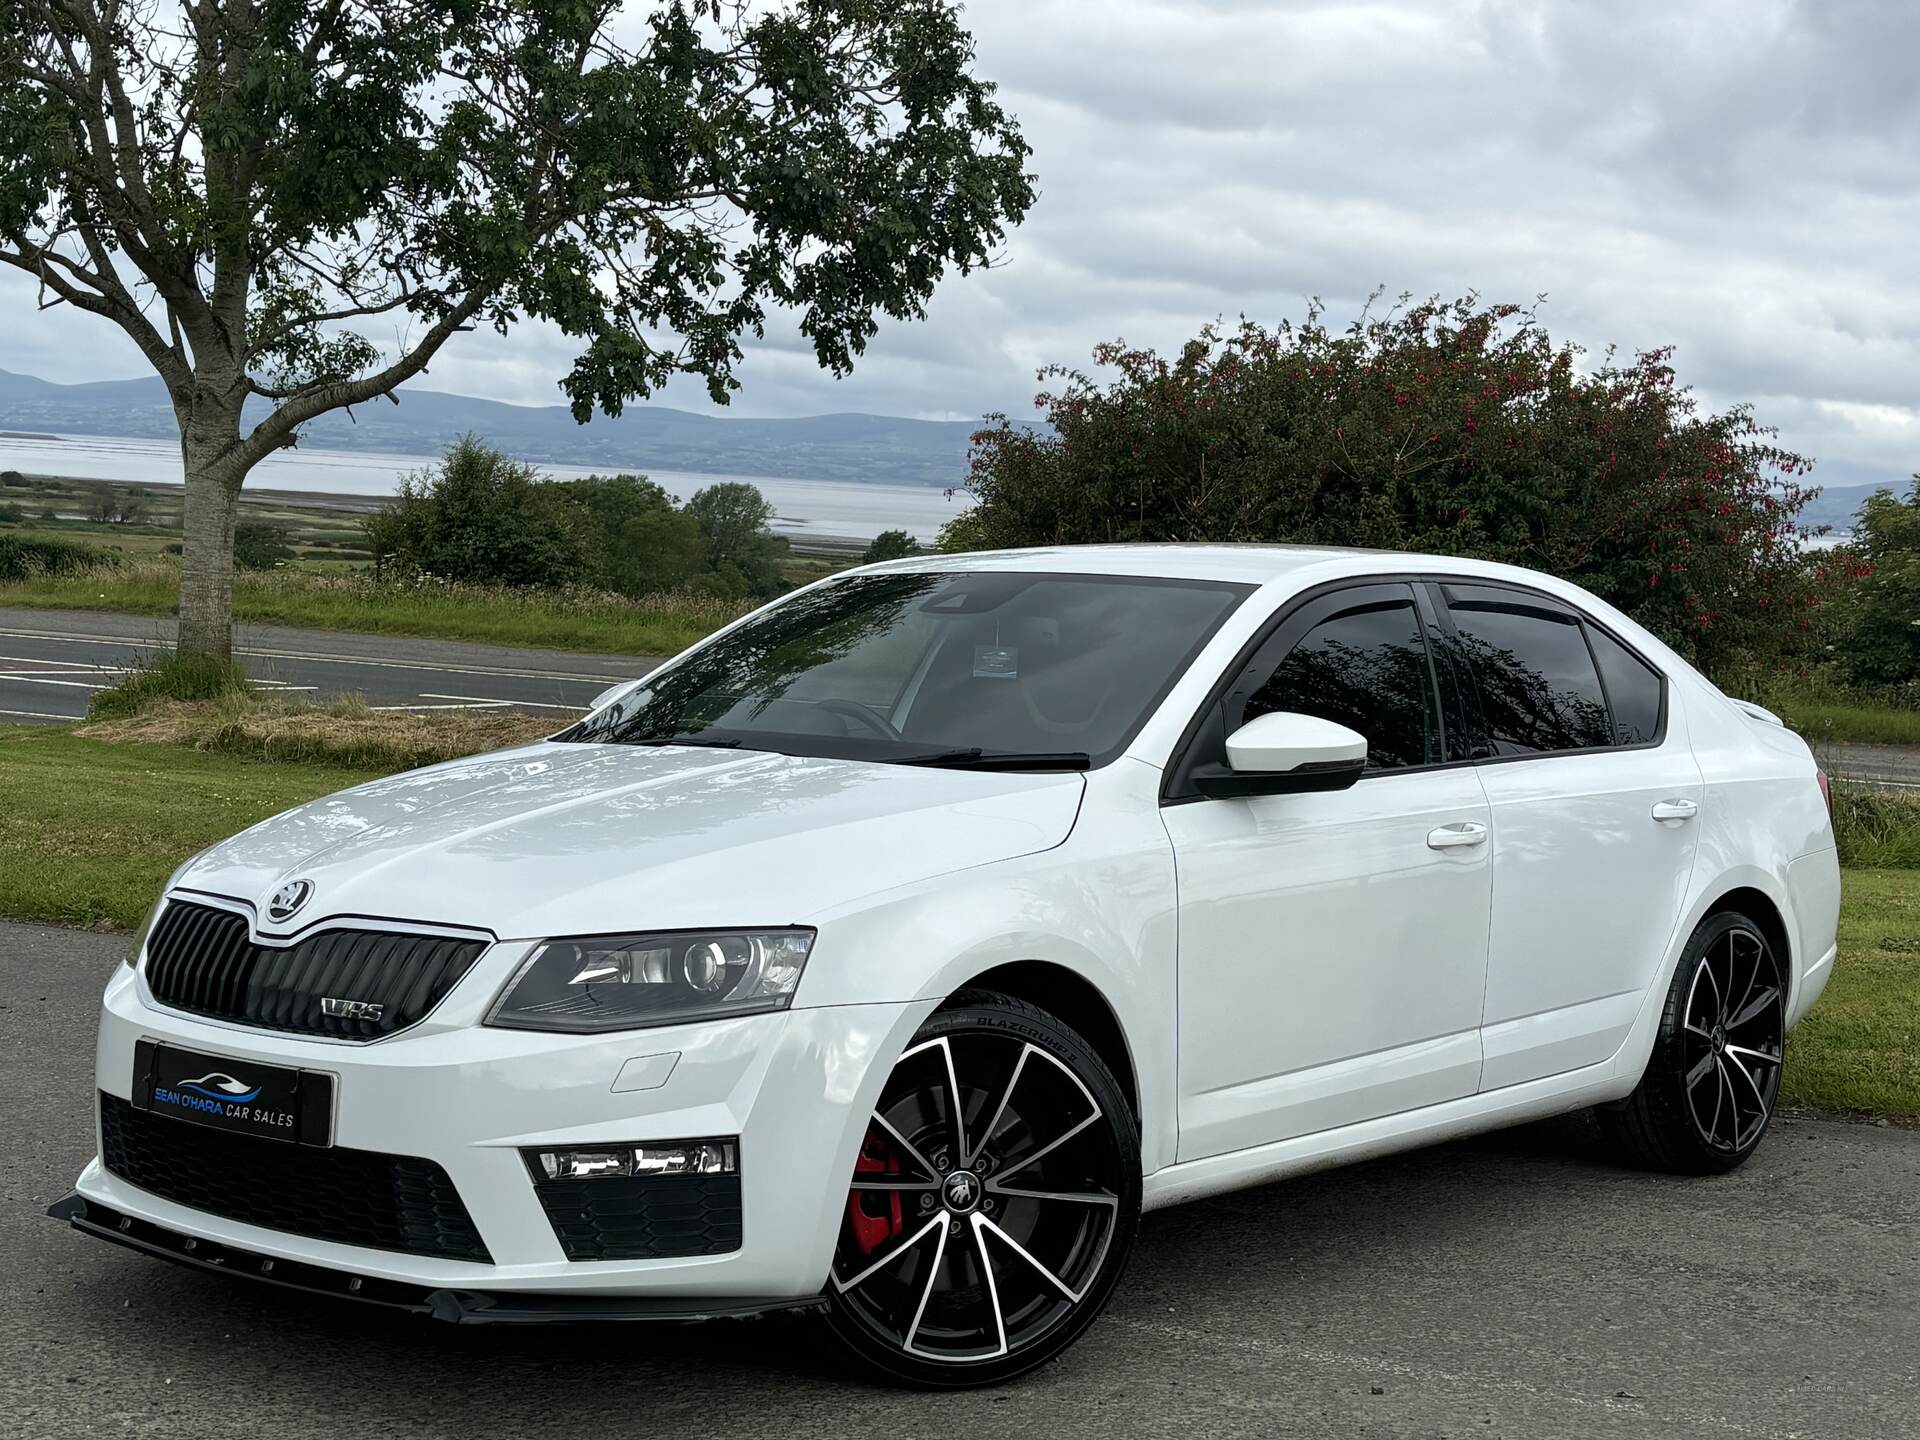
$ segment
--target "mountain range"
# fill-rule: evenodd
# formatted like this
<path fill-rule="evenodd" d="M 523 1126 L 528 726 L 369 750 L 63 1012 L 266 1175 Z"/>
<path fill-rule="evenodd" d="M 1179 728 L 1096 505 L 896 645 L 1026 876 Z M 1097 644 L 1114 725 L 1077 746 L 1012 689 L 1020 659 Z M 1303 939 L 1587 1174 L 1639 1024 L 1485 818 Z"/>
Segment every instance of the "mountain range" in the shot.
<path fill-rule="evenodd" d="M 522 406 L 408 386 L 400 389 L 398 406 L 381 399 L 347 412 L 334 411 L 301 429 L 303 447 L 431 456 L 468 433 L 525 461 L 637 471 L 654 470 L 955 487 L 964 479 L 969 437 L 979 425 L 852 413 L 788 419 L 714 417 L 656 405 L 630 405 L 619 418 L 598 417 L 582 427 L 564 406 Z M 158 377 L 68 385 L 0 369 L 0 430 L 168 440 L 178 435 L 174 415 Z"/>
<path fill-rule="evenodd" d="M 404 386 L 397 406 L 380 399 L 352 413 L 332 412 L 302 429 L 302 445 L 311 448 L 432 456 L 468 432 L 526 461 L 603 468 L 950 486 L 962 483 L 973 422 L 942 422 L 852 413 L 789 419 L 715 417 L 654 405 L 630 405 L 619 418 L 598 417 L 582 427 L 564 406 L 525 406 Z M 172 440 L 178 432 L 158 377 L 64 385 L 0 369 L 0 430 Z M 1858 483 L 1871 472 L 1860 466 L 1822 465 L 1827 484 L 1801 514 L 1801 522 L 1847 532 L 1861 503 L 1883 483 Z"/>

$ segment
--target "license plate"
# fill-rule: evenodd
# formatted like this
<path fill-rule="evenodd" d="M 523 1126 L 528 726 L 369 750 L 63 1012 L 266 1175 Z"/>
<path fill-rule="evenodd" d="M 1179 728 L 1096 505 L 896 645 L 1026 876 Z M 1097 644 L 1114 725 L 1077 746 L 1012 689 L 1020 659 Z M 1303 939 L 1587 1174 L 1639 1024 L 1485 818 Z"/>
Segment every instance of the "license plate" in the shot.
<path fill-rule="evenodd" d="M 224 1058 L 143 1040 L 136 1045 L 132 1104 L 151 1113 L 236 1134 L 291 1143 L 324 1146 L 332 1142 L 333 1077 L 327 1073 Z"/>

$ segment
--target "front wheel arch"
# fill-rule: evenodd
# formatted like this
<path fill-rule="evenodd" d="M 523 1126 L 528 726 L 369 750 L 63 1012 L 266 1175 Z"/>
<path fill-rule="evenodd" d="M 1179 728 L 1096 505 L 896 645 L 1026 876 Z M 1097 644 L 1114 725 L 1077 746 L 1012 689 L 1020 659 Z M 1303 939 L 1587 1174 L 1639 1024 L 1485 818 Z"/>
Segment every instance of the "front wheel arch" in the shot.
<path fill-rule="evenodd" d="M 943 1006 L 953 1003 L 967 991 L 989 991 L 1009 996 L 1043 1010 L 1077 1033 L 1109 1068 L 1127 1099 L 1137 1127 L 1141 1122 L 1139 1087 L 1130 1045 L 1115 1009 L 1096 985 L 1074 970 L 1048 961 L 1028 960 L 1000 965 L 968 979 Z"/>

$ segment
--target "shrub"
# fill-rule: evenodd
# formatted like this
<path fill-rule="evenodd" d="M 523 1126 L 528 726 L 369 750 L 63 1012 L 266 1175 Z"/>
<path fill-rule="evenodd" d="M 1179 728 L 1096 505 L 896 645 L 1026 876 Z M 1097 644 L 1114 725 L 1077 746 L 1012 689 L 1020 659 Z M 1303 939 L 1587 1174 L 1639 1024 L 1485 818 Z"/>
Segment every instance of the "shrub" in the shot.
<path fill-rule="evenodd" d="M 93 693 L 86 714 L 91 722 L 134 716 L 161 702 L 213 701 L 228 704 L 246 703 L 254 688 L 243 667 L 233 661 L 166 652 L 127 672 L 115 686 Z"/>
<path fill-rule="evenodd" d="M 97 567 L 117 565 L 119 553 L 108 549 L 60 539 L 13 535 L 0 538 L 0 581 L 15 581 L 41 577 L 67 575 Z"/>
<path fill-rule="evenodd" d="M 535 470 L 467 436 L 453 446 L 437 468 L 405 477 L 392 508 L 367 518 L 363 527 L 377 568 L 391 568 L 460 581 L 529 586 L 574 583 L 581 578 L 588 548 L 579 512 L 560 487 L 540 479 Z"/>
<path fill-rule="evenodd" d="M 250 522 L 236 525 L 234 545 L 236 566 L 245 570 L 270 570 L 295 558 L 295 553 L 286 542 L 286 533 L 281 527 L 266 523 Z"/>
<path fill-rule="evenodd" d="M 872 540 L 861 556 L 861 564 L 877 563 L 907 557 L 919 553 L 919 546 L 905 530 L 894 529 L 883 532 Z"/>
<path fill-rule="evenodd" d="M 1850 678 L 1857 684 L 1894 685 L 1920 680 L 1920 476 L 1916 476 L 1905 499 L 1883 490 L 1870 497 L 1861 508 L 1856 529 L 1856 544 L 1864 573 L 1841 607 L 1836 648 Z"/>
<path fill-rule="evenodd" d="M 1171 359 L 1117 342 L 1096 347 L 1095 362 L 1117 373 L 1104 388 L 1077 370 L 1049 369 L 1058 387 L 1035 398 L 1051 425 L 1040 432 L 999 418 L 976 436 L 969 485 L 980 503 L 942 534 L 945 548 L 1140 540 L 1293 541 L 1472 555 L 1543 569 L 1581 582 L 1711 668 L 1732 656 L 1808 649 L 1815 612 L 1855 574 L 1848 552 L 1806 553 L 1795 517 L 1813 493 L 1799 484 L 1810 463 L 1778 446 L 1745 406 L 1705 414 L 1677 379 L 1664 348 L 1583 370 L 1576 347 L 1555 344 L 1530 310 L 1468 298 L 1398 308 L 1333 331 L 1313 306 L 1300 326 L 1243 324 L 1228 335 L 1210 326 Z"/>
<path fill-rule="evenodd" d="M 25 520 L 25 513 L 21 506 L 11 503 L 0 503 L 0 523 L 19 524 Z"/>

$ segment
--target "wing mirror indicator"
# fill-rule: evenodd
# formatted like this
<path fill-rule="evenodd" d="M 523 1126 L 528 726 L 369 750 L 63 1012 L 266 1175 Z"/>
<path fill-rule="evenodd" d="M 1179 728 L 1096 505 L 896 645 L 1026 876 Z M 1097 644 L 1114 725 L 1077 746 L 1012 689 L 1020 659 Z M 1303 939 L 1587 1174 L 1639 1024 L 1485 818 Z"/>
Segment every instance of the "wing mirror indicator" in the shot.
<path fill-rule="evenodd" d="M 1214 798 L 1330 791 L 1348 788 L 1358 780 L 1366 767 L 1367 742 L 1363 736 L 1346 726 L 1319 717 L 1291 712 L 1274 712 L 1252 719 L 1226 740 L 1227 764 L 1202 767 L 1193 777 L 1201 794 Z"/>

